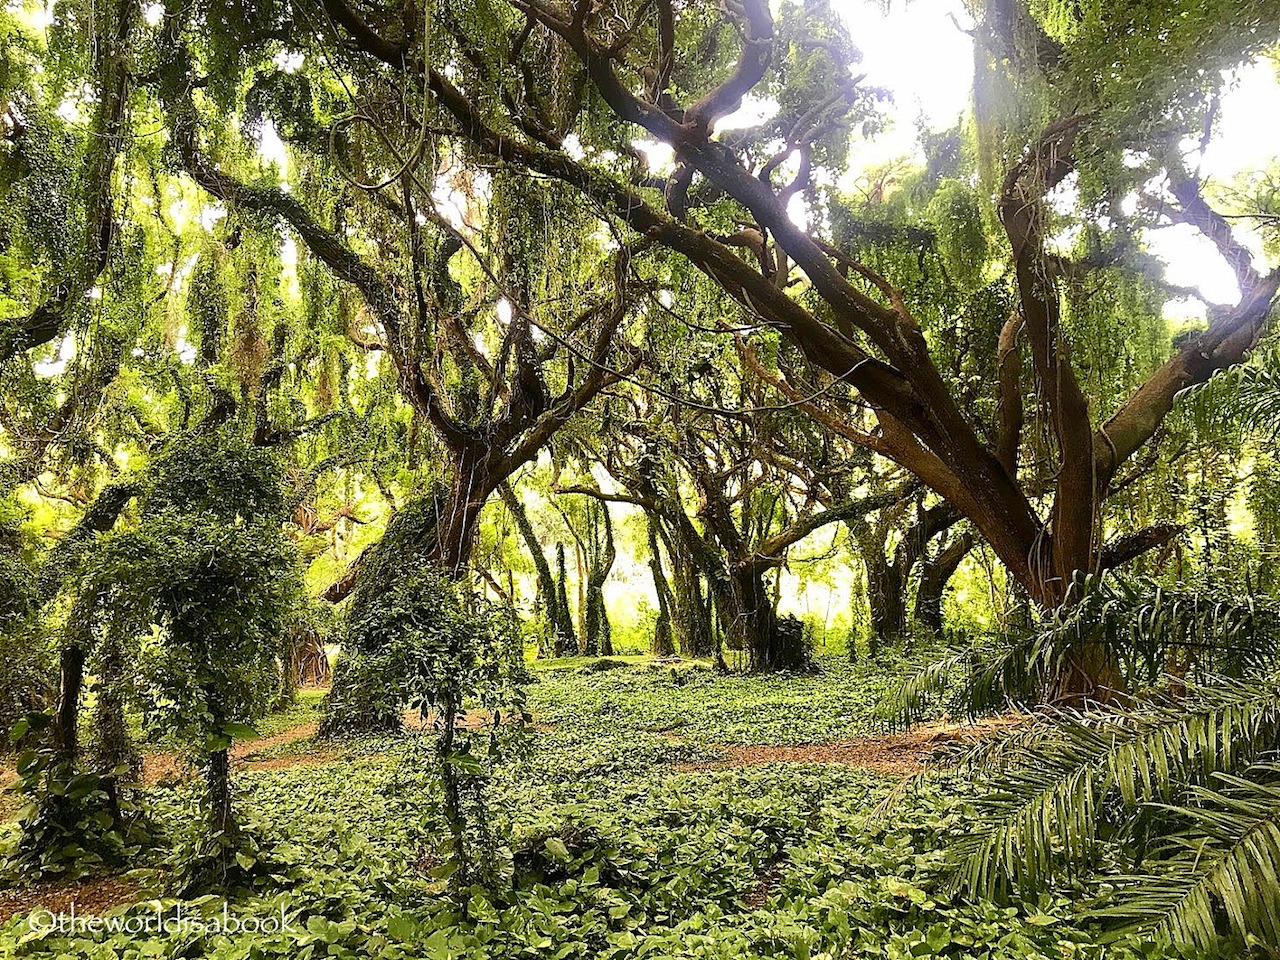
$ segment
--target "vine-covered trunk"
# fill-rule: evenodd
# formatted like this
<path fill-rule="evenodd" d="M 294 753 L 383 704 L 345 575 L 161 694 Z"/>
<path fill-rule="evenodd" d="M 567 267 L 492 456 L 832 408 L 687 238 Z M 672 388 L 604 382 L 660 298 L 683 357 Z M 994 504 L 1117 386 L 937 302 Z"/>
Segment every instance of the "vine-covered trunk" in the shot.
<path fill-rule="evenodd" d="M 572 656 L 580 652 L 568 594 L 567 574 L 565 548 L 563 543 L 557 543 L 557 578 L 554 591 L 555 617 L 560 625 L 555 638 L 556 642 L 555 656 Z"/>
<path fill-rule="evenodd" d="M 125 652 L 119 638 L 112 632 L 107 632 L 97 656 L 98 683 L 95 688 L 94 721 L 96 732 L 96 753 L 99 766 L 110 775 L 110 787 L 114 791 L 116 779 L 114 771 L 123 770 L 123 780 L 136 783 L 141 773 L 141 755 L 129 734 L 125 715 L 126 697 L 126 677 Z"/>
<path fill-rule="evenodd" d="M 776 612 L 774 594 L 767 587 L 762 573 L 750 565 L 741 565 L 731 571 L 726 581 L 727 590 L 722 611 L 726 636 L 733 639 L 728 645 L 746 650 L 749 658 L 749 669 L 753 672 L 770 672 L 805 669 L 810 663 L 798 620 L 780 620 Z"/>
<path fill-rule="evenodd" d="M 457 720 L 458 706 L 453 697 L 446 694 L 440 710 L 441 729 L 437 745 L 437 754 L 442 779 L 444 819 L 449 830 L 454 862 L 457 868 L 450 881 L 451 888 L 458 889 L 465 887 L 471 875 L 471 865 L 466 843 L 466 820 L 462 805 L 461 786 L 459 782 L 459 773 L 453 759 Z"/>
<path fill-rule="evenodd" d="M 586 557 L 588 565 L 585 587 L 584 642 L 588 653 L 612 656 L 612 632 L 604 597 L 603 588 L 616 560 L 616 549 L 609 510 L 602 504 L 598 504 L 590 513 L 595 525 L 588 539 L 590 547 Z"/>
<path fill-rule="evenodd" d="M 867 591 L 870 611 L 870 632 L 871 648 L 874 652 L 883 646 L 896 644 L 906 632 L 906 622 L 905 582 L 899 565 L 886 559 L 881 547 L 869 553 L 866 559 Z"/>
<path fill-rule="evenodd" d="M 666 541 L 671 560 L 673 597 L 675 602 L 674 628 L 680 654 L 689 658 L 712 657 L 718 649 L 713 627 L 709 602 L 704 590 L 699 566 L 683 537 L 677 532 Z"/>
<path fill-rule="evenodd" d="M 301 660 L 303 645 L 302 639 L 297 633 L 284 637 L 281 648 L 279 688 L 273 705 L 275 709 L 283 709 L 294 702 L 297 692 L 299 674 L 301 670 Z"/>

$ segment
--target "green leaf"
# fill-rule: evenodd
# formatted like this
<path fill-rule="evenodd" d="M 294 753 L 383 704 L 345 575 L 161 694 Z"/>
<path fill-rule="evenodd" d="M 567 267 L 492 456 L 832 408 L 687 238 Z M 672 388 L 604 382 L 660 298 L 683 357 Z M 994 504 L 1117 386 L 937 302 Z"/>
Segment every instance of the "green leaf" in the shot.
<path fill-rule="evenodd" d="M 228 722 L 223 724 L 221 732 L 230 737 L 236 740 L 246 740 L 257 739 L 260 735 L 255 729 L 247 725 L 235 722 Z"/>
<path fill-rule="evenodd" d="M 395 914 L 388 920 L 387 929 L 388 934 L 392 939 L 404 943 L 409 942 L 417 937 L 419 926 L 418 922 L 412 917 L 406 914 Z"/>
<path fill-rule="evenodd" d="M 561 839 L 554 837 L 549 837 L 544 842 L 544 846 L 554 859 L 564 862 L 570 860 L 571 856 L 570 852 L 565 844 Z"/>

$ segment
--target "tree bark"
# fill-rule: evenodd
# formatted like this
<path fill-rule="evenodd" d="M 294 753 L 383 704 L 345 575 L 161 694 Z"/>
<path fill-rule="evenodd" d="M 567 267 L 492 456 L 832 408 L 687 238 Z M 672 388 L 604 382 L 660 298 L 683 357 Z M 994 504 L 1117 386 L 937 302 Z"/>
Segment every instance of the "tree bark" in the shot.
<path fill-rule="evenodd" d="M 538 614 L 544 623 L 539 648 L 539 656 L 561 656 L 573 641 L 572 623 L 565 620 L 564 611 L 559 601 L 557 582 L 534 530 L 526 509 L 513 489 L 505 481 L 499 488 L 503 501 L 514 520 L 534 564 L 537 578 Z"/>
<path fill-rule="evenodd" d="M 907 627 L 904 577 L 899 563 L 888 560 L 881 545 L 863 558 L 866 569 L 872 650 L 877 651 L 881 646 L 897 644 L 905 633 Z"/>
<path fill-rule="evenodd" d="M 974 545 L 972 533 L 964 532 L 947 546 L 935 557 L 927 559 L 923 564 L 914 609 L 914 620 L 918 625 L 940 636 L 943 630 L 942 601 L 947 584 Z"/>
<path fill-rule="evenodd" d="M 658 605 L 658 610 L 651 642 L 650 653 L 656 657 L 664 657 L 672 655 L 675 651 L 673 628 L 673 611 L 675 604 L 672 588 L 663 568 L 658 530 L 661 520 L 650 511 L 646 511 L 645 515 L 650 556 L 650 569 Z"/>
<path fill-rule="evenodd" d="M 210 838 L 229 838 L 234 836 L 236 829 L 231 799 L 229 748 L 223 748 L 213 752 L 208 756 L 206 766 L 206 776 L 208 811 L 208 829 Z"/>
<path fill-rule="evenodd" d="M 678 526 L 666 542 L 672 566 L 672 582 L 675 605 L 675 634 L 681 655 L 690 658 L 703 658 L 713 656 L 717 649 L 708 596 L 704 589 L 701 563 L 696 559 L 695 549 L 688 541 L 689 532 Z"/>
<path fill-rule="evenodd" d="M 810 665 L 809 654 L 803 641 L 803 631 L 799 621 L 792 618 L 780 620 L 776 612 L 776 596 L 766 585 L 762 573 L 750 566 L 742 566 L 731 571 L 728 581 L 730 587 L 726 609 L 722 610 L 726 635 L 734 638 L 728 645 L 748 651 L 748 667 L 751 672 L 771 672 L 806 669 Z"/>

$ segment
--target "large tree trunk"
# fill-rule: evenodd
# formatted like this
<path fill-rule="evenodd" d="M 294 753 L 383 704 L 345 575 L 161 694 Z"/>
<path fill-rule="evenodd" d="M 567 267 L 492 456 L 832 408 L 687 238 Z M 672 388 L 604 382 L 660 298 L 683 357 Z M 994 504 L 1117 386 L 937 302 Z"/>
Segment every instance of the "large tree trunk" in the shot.
<path fill-rule="evenodd" d="M 883 547 L 878 547 L 864 558 L 866 570 L 869 608 L 870 612 L 870 642 L 873 653 L 883 646 L 891 646 L 897 644 L 905 633 L 907 624 L 906 615 L 905 588 L 903 573 L 898 563 L 889 561 L 884 555 Z"/>
<path fill-rule="evenodd" d="M 940 636 L 943 630 L 942 601 L 947 584 L 974 545 L 973 535 L 966 531 L 949 544 L 935 557 L 927 559 L 923 564 L 914 609 L 914 621 L 922 627 Z"/>
<path fill-rule="evenodd" d="M 55 746 L 61 761 L 73 764 L 78 760 L 78 731 L 79 705 L 84 683 L 85 650 L 80 645 L 72 643 L 64 647 L 60 654 L 60 665 L 59 696 L 53 726 Z"/>
<path fill-rule="evenodd" d="M 350 580 L 350 615 L 359 616 L 364 608 L 376 603 L 386 590 L 408 567 L 428 565 L 451 579 L 461 579 L 469 567 L 481 510 L 505 476 L 496 476 L 487 462 L 483 446 L 478 444 L 454 452 L 451 485 L 445 490 L 404 504 L 389 523 L 381 539 L 356 560 Z M 320 735 L 327 736 L 364 731 L 375 732 L 398 726 L 399 711 L 361 709 L 369 702 L 357 687 L 364 678 L 360 669 L 343 669 L 335 674 L 333 686 L 326 700 L 330 706 L 321 724 Z M 337 600 L 343 597 L 326 590 L 326 599 Z M 359 657 L 363 651 L 344 651 L 344 656 Z"/>
<path fill-rule="evenodd" d="M 111 786 L 114 791 L 115 771 L 123 770 L 122 778 L 128 782 L 137 782 L 141 773 L 141 755 L 129 735 L 125 716 L 126 698 L 125 678 L 126 674 L 125 653 L 119 638 L 109 632 L 104 638 L 96 659 L 98 680 L 95 690 L 94 718 L 96 731 L 96 753 L 99 766 L 111 775 Z"/>
<path fill-rule="evenodd" d="M 667 536 L 665 543 L 671 560 L 673 596 L 675 603 L 674 627 L 680 655 L 690 658 L 702 658 L 714 656 L 718 647 L 712 622 L 709 599 L 704 591 L 701 567 L 688 541 L 687 532 L 679 529 Z"/>

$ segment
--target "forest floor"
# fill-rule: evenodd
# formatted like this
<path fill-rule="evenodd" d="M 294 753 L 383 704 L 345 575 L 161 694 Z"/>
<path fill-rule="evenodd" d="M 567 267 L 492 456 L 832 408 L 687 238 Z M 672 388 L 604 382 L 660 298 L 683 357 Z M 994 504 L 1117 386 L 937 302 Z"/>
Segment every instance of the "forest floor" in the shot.
<path fill-rule="evenodd" d="M 905 731 L 890 730 L 879 712 L 901 674 L 902 664 L 855 664 L 829 658 L 818 674 L 774 677 L 721 676 L 704 664 L 659 664 L 636 658 L 612 670 L 581 659 L 535 664 L 525 706 L 533 721 L 522 733 L 504 725 L 496 739 L 505 755 L 486 791 L 489 830 L 472 837 L 473 850 L 486 849 L 498 875 L 458 896 L 449 894 L 430 722 L 411 717 L 404 735 L 330 742 L 315 739 L 321 690 L 303 691 L 295 705 L 258 723 L 259 738 L 236 744 L 233 754 L 237 810 L 261 843 L 227 909 L 240 918 L 287 913 L 288 929 L 271 933 L 50 931 L 32 926 L 38 910 L 127 920 L 157 909 L 220 915 L 222 898 L 173 899 L 165 888 L 166 866 L 195 828 L 199 779 L 166 742 L 146 746 L 144 797 L 167 838 L 130 869 L 0 891 L 0 956 L 124 958 L 165 957 L 351 957 L 422 958 L 773 957 L 831 960 L 838 957 L 1145 958 L 1164 955 L 1152 945 L 1122 941 L 1104 948 L 1079 911 L 1080 893 L 1005 905 L 957 899 L 945 894 L 945 845 L 973 814 L 968 787 L 931 762 L 960 745 L 1018 722 L 1015 716 L 973 727 L 939 718 Z M 478 745 L 489 742 L 488 713 L 473 710 L 466 721 Z"/>

